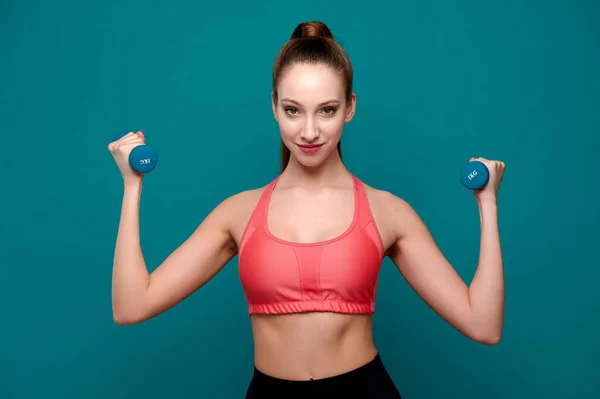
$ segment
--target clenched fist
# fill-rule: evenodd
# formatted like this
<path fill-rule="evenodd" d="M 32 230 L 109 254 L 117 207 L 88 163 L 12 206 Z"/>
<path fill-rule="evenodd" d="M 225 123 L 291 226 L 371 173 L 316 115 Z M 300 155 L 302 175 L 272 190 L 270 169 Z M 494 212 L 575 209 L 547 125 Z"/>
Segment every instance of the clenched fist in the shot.
<path fill-rule="evenodd" d="M 140 131 L 136 132 L 138 133 L 130 132 L 119 139 L 110 143 L 107 148 L 111 153 L 120 171 L 125 184 L 138 183 L 143 179 L 144 174 L 135 172 L 131 167 L 129 163 L 129 156 L 132 150 L 136 147 L 145 144 L 144 134 Z"/>
<path fill-rule="evenodd" d="M 474 194 L 478 200 L 496 200 L 499 189 L 505 170 L 505 163 L 497 160 L 490 160 L 479 157 L 472 157 L 469 161 L 478 161 L 484 164 L 487 168 L 489 172 L 489 180 L 485 187 L 478 190 L 474 190 Z"/>

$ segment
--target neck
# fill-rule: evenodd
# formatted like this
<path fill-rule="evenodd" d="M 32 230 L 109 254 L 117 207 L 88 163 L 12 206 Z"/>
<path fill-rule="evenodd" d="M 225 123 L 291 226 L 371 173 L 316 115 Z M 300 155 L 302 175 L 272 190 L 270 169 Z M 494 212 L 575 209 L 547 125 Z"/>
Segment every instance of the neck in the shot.
<path fill-rule="evenodd" d="M 326 160 L 319 165 L 314 167 L 308 167 L 299 163 L 297 159 L 292 156 L 287 166 L 281 176 L 280 181 L 289 182 L 293 181 L 294 185 L 298 185 L 308 187 L 319 187 L 327 185 L 334 185 L 347 178 L 349 174 L 340 157 L 338 151 L 334 151 Z"/>

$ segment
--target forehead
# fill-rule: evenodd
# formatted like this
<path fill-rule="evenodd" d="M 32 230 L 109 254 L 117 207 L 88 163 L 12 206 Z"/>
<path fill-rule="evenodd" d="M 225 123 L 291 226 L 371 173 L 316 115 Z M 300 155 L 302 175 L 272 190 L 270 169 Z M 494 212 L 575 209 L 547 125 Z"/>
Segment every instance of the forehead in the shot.
<path fill-rule="evenodd" d="M 314 64 L 300 63 L 294 65 L 287 70 L 280 80 L 278 87 L 278 93 L 280 98 L 288 97 L 300 102 L 305 103 L 319 102 L 331 99 L 337 99 L 341 101 L 344 95 L 344 91 L 343 82 L 341 76 L 330 67 L 320 64 Z"/>

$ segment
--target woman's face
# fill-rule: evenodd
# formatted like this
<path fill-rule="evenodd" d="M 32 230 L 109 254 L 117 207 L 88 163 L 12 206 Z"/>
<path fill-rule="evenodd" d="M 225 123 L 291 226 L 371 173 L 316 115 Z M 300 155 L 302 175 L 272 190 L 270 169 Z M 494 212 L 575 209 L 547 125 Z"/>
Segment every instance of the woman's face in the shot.
<path fill-rule="evenodd" d="M 351 120 L 355 111 L 355 94 L 349 103 L 345 102 L 345 88 L 341 76 L 330 68 L 319 64 L 296 64 L 286 71 L 280 80 L 278 87 L 278 101 L 272 104 L 275 118 L 279 123 L 281 138 L 295 159 L 301 164 L 308 167 L 313 167 L 320 164 L 336 151 L 336 147 L 341 137 L 344 124 Z"/>

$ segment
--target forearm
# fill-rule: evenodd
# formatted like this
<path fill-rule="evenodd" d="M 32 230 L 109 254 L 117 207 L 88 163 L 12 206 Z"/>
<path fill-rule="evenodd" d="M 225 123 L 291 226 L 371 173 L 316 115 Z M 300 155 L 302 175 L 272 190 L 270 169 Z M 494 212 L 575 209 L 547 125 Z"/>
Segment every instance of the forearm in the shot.
<path fill-rule="evenodd" d="M 474 323 L 477 334 L 492 342 L 499 340 L 502 330 L 504 314 L 504 279 L 503 264 L 499 234 L 497 200 L 478 200 L 481 228 L 480 251 L 478 266 L 469 289 L 470 304 L 474 315 Z"/>
<path fill-rule="evenodd" d="M 113 315 L 117 323 L 129 323 L 137 318 L 141 308 L 141 300 L 147 292 L 149 277 L 141 248 L 139 226 L 139 215 L 142 186 L 141 181 L 139 185 L 125 186 L 122 205 L 120 221 L 117 235 L 113 266 L 112 293 Z"/>

